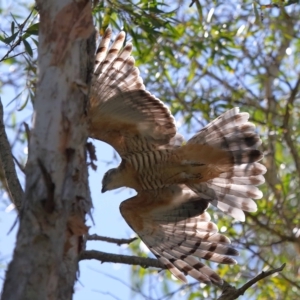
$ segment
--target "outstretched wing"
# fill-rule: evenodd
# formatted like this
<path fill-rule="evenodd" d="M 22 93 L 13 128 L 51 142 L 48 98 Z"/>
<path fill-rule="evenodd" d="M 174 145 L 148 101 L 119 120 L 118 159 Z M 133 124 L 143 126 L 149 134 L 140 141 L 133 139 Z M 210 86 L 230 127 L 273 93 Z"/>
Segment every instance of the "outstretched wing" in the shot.
<path fill-rule="evenodd" d="M 162 102 L 147 91 L 139 74 L 139 70 L 134 65 L 134 60 L 131 55 L 132 45 L 128 44 L 121 50 L 125 37 L 124 31 L 119 34 L 110 48 L 109 47 L 111 35 L 111 30 L 107 29 L 100 43 L 96 56 L 96 60 L 90 102 L 89 116 L 90 120 L 89 132 L 91 137 L 104 141 L 110 144 L 118 151 L 121 156 L 147 150 L 154 150 L 158 146 L 168 144 L 171 139 L 176 133 L 176 129 L 174 119 L 169 110 Z"/>
<path fill-rule="evenodd" d="M 202 197 L 226 213 L 241 221 L 245 221 L 244 211 L 252 212 L 257 210 L 257 204 L 250 198 L 259 199 L 262 197 L 262 193 L 256 186 L 264 183 L 264 179 L 263 175 L 266 171 L 266 168 L 258 162 L 264 156 L 256 148 L 262 143 L 259 137 L 255 130 L 255 125 L 247 121 L 249 118 L 249 113 L 240 113 L 238 108 L 233 108 L 220 116 L 201 130 L 186 143 L 189 144 L 208 145 L 226 152 L 230 159 L 230 163 L 226 167 L 221 164 L 211 165 L 211 167 L 220 170 L 224 169 L 227 171 L 219 172 L 218 176 L 205 182 L 189 185 L 189 187 Z"/>
<path fill-rule="evenodd" d="M 179 279 L 187 283 L 185 275 L 189 275 L 201 282 L 210 283 L 212 282 L 221 284 L 222 280 L 214 271 L 200 261 L 200 258 L 220 263 L 231 264 L 236 264 L 235 260 L 228 256 L 238 255 L 238 252 L 230 246 L 230 240 L 223 235 L 217 233 L 218 229 L 214 223 L 210 222 L 210 215 L 205 211 L 209 204 L 209 202 L 201 198 L 184 185 L 173 185 L 173 186 L 152 192 L 147 191 L 139 193 L 138 195 L 123 202 L 120 207 L 121 212 L 126 221 L 139 236 L 157 258 Z"/>

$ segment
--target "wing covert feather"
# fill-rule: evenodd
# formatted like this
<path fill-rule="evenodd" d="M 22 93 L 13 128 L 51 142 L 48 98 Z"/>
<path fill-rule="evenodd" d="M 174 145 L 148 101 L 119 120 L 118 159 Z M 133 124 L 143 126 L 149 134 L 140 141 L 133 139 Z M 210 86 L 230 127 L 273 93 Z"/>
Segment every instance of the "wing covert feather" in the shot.
<path fill-rule="evenodd" d="M 134 64 L 134 59 L 131 55 L 132 45 L 128 43 L 122 50 L 122 46 L 125 39 L 125 33 L 121 32 L 116 38 L 110 49 L 109 46 L 111 35 L 111 30 L 107 29 L 101 41 L 96 54 L 95 68 L 90 100 L 89 117 L 90 121 L 89 132 L 91 137 L 104 141 L 110 144 L 123 156 L 137 152 L 154 149 L 162 145 L 167 145 L 176 133 L 175 121 L 168 108 L 158 99 L 145 90 L 142 79 L 139 75 L 139 70 Z"/>
<path fill-rule="evenodd" d="M 112 145 L 119 153 L 121 157 L 137 152 L 144 151 L 155 150 L 158 145 L 166 145 L 176 133 L 176 129 L 174 119 L 167 107 L 163 105 L 161 101 L 146 91 L 140 90 L 120 93 L 111 98 L 107 101 L 100 104 L 99 108 L 90 111 L 90 136 L 106 142 Z"/>

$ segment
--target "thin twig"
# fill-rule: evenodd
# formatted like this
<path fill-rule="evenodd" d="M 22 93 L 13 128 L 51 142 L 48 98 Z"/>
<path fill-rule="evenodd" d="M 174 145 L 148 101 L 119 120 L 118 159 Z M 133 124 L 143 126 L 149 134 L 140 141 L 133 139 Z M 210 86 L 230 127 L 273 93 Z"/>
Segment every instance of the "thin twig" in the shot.
<path fill-rule="evenodd" d="M 20 52 L 11 56 L 7 57 L 4 59 L 2 60 L 8 60 L 16 57 L 27 53 L 27 51 L 22 51 L 24 52 Z M 34 48 L 31 50 L 35 50 L 38 48 Z"/>
<path fill-rule="evenodd" d="M 223 285 L 221 287 L 223 291 L 222 295 L 217 299 L 220 300 L 233 300 L 244 294 L 246 290 L 259 281 L 275 273 L 279 272 L 283 270 L 286 264 L 283 264 L 281 267 L 267 271 L 268 272 L 262 272 L 258 275 L 249 281 L 240 288 L 236 289 L 224 281 Z"/>
<path fill-rule="evenodd" d="M 22 166 L 22 165 L 13 154 L 12 156 L 14 161 L 21 171 L 25 174 L 25 167 Z"/>
<path fill-rule="evenodd" d="M 267 265 L 271 268 L 275 268 L 274 267 L 267 259 L 265 259 L 264 255 L 262 255 L 260 251 L 255 251 L 250 247 L 245 245 L 244 249 L 245 248 L 251 252 L 253 254 L 252 257 L 256 257 L 255 256 L 260 260 L 266 265 Z M 281 277 L 285 280 L 290 284 L 300 290 L 300 284 L 298 284 L 297 279 L 296 277 L 293 281 L 289 277 L 290 274 L 286 275 L 287 274 L 283 273 L 282 272 Z"/>
<path fill-rule="evenodd" d="M 289 123 L 291 112 L 293 109 L 294 102 L 298 93 L 300 86 L 300 76 L 299 76 L 294 88 L 292 88 L 290 96 L 287 101 L 286 109 L 285 113 L 282 127 L 286 130 L 290 129 L 289 128 Z"/>
<path fill-rule="evenodd" d="M 87 240 L 104 241 L 110 243 L 114 243 L 118 245 L 119 246 L 123 244 L 129 244 L 136 240 L 138 238 L 136 237 L 128 239 L 120 239 L 107 237 L 96 235 L 98 234 L 91 234 L 93 235 L 88 235 L 86 239 Z"/>
<path fill-rule="evenodd" d="M 4 172 L 5 177 L 7 184 L 11 200 L 17 209 L 19 212 L 20 210 L 23 196 L 24 192 L 23 191 L 16 172 L 10 145 L 6 134 L 3 119 L 3 106 L 0 100 L 0 146 L 1 144 L 0 151 L 0 159 Z"/>
<path fill-rule="evenodd" d="M 23 39 L 22 32 L 23 34 L 23 29 L 25 25 L 33 13 L 34 10 L 32 10 L 28 16 L 22 24 L 17 24 L 20 30 L 19 31 L 19 37 L 16 42 L 12 45 L 11 44 L 11 48 L 8 51 L 0 60 L 0 62 L 1 62 L 9 58 L 9 54 L 19 45 L 20 45 Z"/>
<path fill-rule="evenodd" d="M 129 289 L 143 297 L 144 300 L 152 299 L 150 298 L 145 294 L 143 292 L 139 284 L 135 284 L 134 286 L 125 281 L 118 277 L 98 270 L 93 268 L 89 268 L 92 270 L 107 277 L 116 281 L 120 283 Z"/>
<path fill-rule="evenodd" d="M 283 122 L 283 129 L 285 130 L 284 137 L 289 148 L 290 148 L 296 167 L 296 169 L 299 175 L 300 175 L 300 156 L 298 152 L 298 150 L 295 144 L 296 141 L 292 138 L 292 127 L 289 123 L 291 114 L 292 109 L 293 111 L 294 102 L 296 99 L 297 94 L 300 88 L 300 76 L 299 76 L 294 88 L 292 90 L 289 98 L 287 102 L 286 110 Z"/>
<path fill-rule="evenodd" d="M 192 7 L 195 2 L 196 2 L 196 0 L 192 0 L 189 6 L 190 7 Z"/>

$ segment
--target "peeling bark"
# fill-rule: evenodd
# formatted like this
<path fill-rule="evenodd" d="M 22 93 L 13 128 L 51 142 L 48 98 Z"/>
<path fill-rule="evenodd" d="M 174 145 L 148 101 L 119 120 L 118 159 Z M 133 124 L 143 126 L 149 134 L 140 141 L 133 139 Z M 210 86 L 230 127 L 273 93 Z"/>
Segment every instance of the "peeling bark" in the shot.
<path fill-rule="evenodd" d="M 87 132 L 86 107 L 88 99 L 75 82 L 85 83 L 89 86 L 91 78 L 94 54 L 94 44 L 91 5 L 90 1 L 54 0 L 44 0 L 37 3 L 40 13 L 39 52 L 38 64 L 39 68 L 39 80 L 34 109 L 35 113 L 31 134 L 29 159 L 26 168 L 26 185 L 24 201 L 20 215 L 20 224 L 15 251 L 6 275 L 2 298 L 7 300 L 30 299 L 71 299 L 78 266 L 78 258 L 82 245 L 82 235 L 86 233 L 85 217 L 92 205 L 87 180 L 86 146 Z"/>

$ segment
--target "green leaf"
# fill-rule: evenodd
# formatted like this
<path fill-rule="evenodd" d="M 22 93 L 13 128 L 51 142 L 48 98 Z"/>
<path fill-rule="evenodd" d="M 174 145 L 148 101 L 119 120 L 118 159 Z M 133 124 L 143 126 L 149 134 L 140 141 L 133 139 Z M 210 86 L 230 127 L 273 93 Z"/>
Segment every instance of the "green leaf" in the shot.
<path fill-rule="evenodd" d="M 13 20 L 11 23 L 11 33 L 14 34 L 15 32 L 14 33 L 15 27 L 15 23 Z"/>
<path fill-rule="evenodd" d="M 27 34 L 32 35 L 38 35 L 39 33 L 39 23 L 34 23 L 36 24 L 31 25 L 26 31 Z"/>
<path fill-rule="evenodd" d="M 255 24 L 257 25 L 261 25 L 261 16 L 258 11 L 257 6 L 258 5 L 260 5 L 254 1 L 252 4 L 255 16 Z"/>
<path fill-rule="evenodd" d="M 24 102 L 18 110 L 18 111 L 22 111 L 26 106 L 28 102 L 29 98 L 29 93 L 26 97 L 25 101 Z"/>
<path fill-rule="evenodd" d="M 35 39 L 31 37 L 32 40 L 37 47 L 38 47 L 39 42 Z"/>
<path fill-rule="evenodd" d="M 28 42 L 28 41 L 24 39 L 23 42 L 26 52 L 32 57 L 33 56 L 33 52 L 31 46 Z"/>
<path fill-rule="evenodd" d="M 6 38 L 1 38 L 1 39 L 4 43 L 8 45 L 15 40 L 15 39 L 19 33 L 20 32 L 17 32 L 12 35 Z"/>

